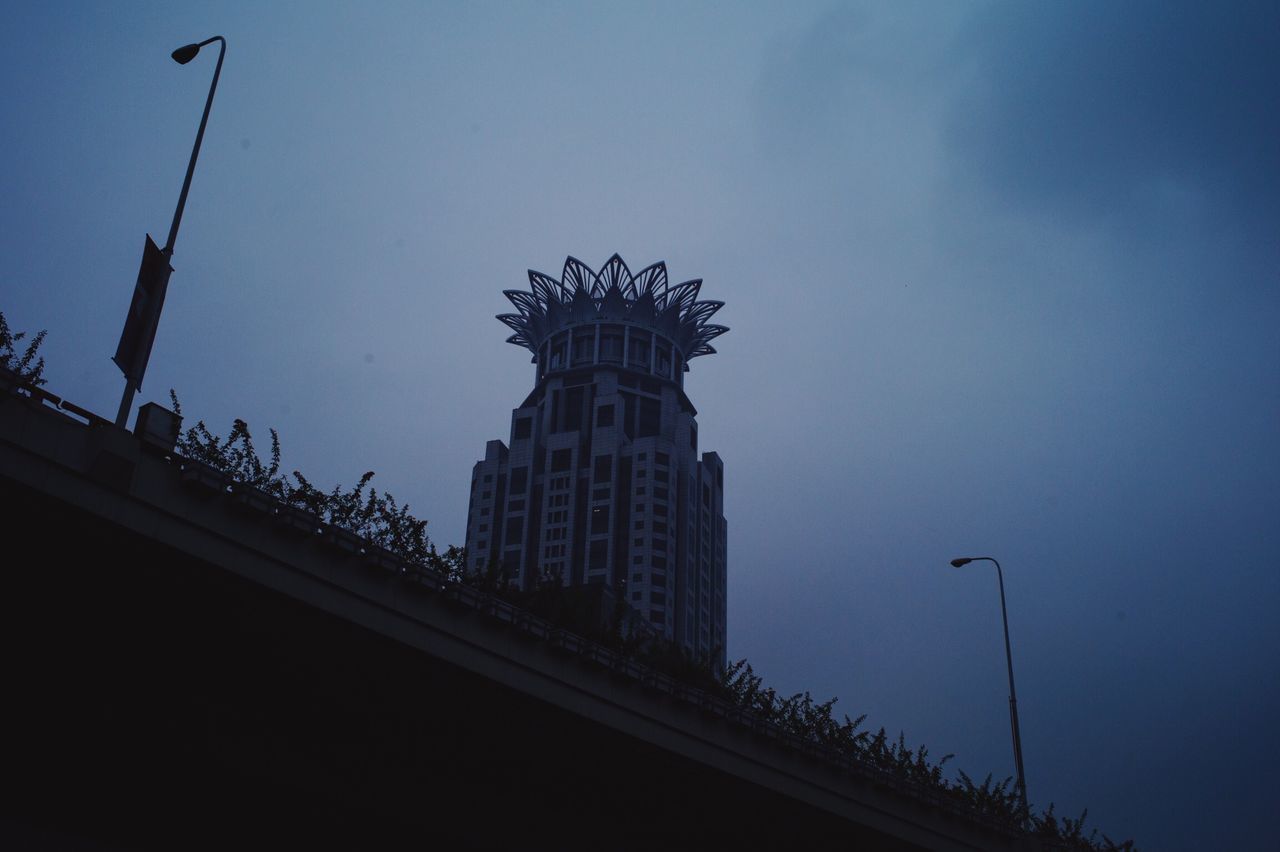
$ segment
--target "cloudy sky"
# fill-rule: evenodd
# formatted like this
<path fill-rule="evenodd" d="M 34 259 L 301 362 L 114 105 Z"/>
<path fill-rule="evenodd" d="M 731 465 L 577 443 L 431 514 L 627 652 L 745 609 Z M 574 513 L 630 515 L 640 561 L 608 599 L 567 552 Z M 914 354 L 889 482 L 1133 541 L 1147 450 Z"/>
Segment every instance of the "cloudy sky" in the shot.
<path fill-rule="evenodd" d="M 532 386 L 533 368 L 494 318 L 530 267 L 556 275 L 570 253 L 596 266 L 617 250 L 634 269 L 665 259 L 673 279 L 703 278 L 703 297 L 726 301 L 718 355 L 695 361 L 685 388 L 698 407 L 702 445 L 725 458 L 730 544 L 730 658 L 746 657 L 777 688 L 824 696 L 976 776 L 1012 774 L 998 592 L 990 564 L 950 569 L 952 556 L 990 554 L 1004 564 L 1030 797 L 1150 849 L 1261 848 L 1272 842 L 1280 747 L 1280 244 L 1280 8 L 1273 2 L 490 4 L 35 3 L 10 5 L 1 37 L 0 308 L 17 328 L 46 329 L 49 388 L 110 417 L 123 387 L 113 354 L 147 232 L 164 241 L 216 55 L 178 67 L 167 55 L 176 46 L 223 33 L 230 47 L 173 262 L 175 270 L 141 402 L 178 390 L 186 414 L 225 431 L 234 417 L 281 432 L 286 464 L 322 484 L 353 483 L 364 471 L 427 519 L 438 544 L 462 541 L 470 467 Z"/>

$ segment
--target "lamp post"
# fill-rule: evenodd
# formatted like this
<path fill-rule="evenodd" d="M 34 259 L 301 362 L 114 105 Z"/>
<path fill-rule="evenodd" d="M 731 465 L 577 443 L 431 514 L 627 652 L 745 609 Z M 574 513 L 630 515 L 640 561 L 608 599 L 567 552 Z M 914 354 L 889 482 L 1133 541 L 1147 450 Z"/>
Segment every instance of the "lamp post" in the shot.
<path fill-rule="evenodd" d="M 173 60 L 184 65 L 192 60 L 201 48 L 216 41 L 220 43 L 220 50 L 210 88 L 167 240 L 163 249 L 156 249 L 149 235 L 144 248 L 144 256 L 129 313 L 114 359 L 125 375 L 126 383 L 115 425 L 125 429 L 134 394 L 140 389 L 157 327 L 171 270 L 168 262 L 172 257 L 179 228 L 225 55 L 226 41 L 222 36 L 215 36 L 202 42 L 184 45 L 171 53 Z"/>
<path fill-rule="evenodd" d="M 989 561 L 996 566 L 999 585 L 1009 685 L 1009 703 L 1014 756 L 1023 822 L 1027 821 L 1029 814 L 1017 709 L 1005 597 L 1001 566 L 995 558 L 984 557 L 964 557 L 951 560 L 951 566 L 959 568 L 974 561 Z"/>

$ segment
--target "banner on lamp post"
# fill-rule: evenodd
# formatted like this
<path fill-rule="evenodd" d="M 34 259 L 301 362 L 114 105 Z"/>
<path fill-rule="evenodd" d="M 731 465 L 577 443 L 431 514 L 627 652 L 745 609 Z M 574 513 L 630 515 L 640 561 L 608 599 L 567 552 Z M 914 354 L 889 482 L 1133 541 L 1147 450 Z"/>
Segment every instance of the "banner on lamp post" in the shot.
<path fill-rule="evenodd" d="M 144 248 L 144 253 L 128 314 L 116 352 L 112 359 L 123 372 L 129 385 L 136 391 L 140 391 L 143 377 L 148 363 L 172 269 L 165 254 L 147 234 Z"/>

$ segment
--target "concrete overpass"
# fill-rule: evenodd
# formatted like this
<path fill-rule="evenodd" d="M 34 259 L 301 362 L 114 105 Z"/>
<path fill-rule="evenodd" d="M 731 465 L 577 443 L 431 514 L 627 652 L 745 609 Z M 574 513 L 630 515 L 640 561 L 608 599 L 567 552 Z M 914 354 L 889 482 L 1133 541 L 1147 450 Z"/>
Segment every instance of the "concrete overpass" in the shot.
<path fill-rule="evenodd" d="M 0 475 L 4 712 L 0 838 L 57 848 L 112 849 L 257 847 L 623 849 L 711 848 L 1032 849 L 1036 846 L 884 776 L 794 739 L 700 691 L 687 688 L 506 604 L 381 555 L 361 554 L 310 516 L 282 508 L 60 399 L 30 388 L 0 392 Z"/>

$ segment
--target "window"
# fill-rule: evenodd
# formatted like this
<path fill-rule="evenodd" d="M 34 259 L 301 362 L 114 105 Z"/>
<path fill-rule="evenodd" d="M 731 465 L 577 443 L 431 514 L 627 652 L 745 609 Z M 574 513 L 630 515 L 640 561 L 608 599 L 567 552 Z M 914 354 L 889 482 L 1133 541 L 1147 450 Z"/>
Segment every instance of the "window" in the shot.
<path fill-rule="evenodd" d="M 646 492 L 645 486 L 640 486 L 636 488 L 635 493 L 638 496 L 643 496 Z"/>
<path fill-rule="evenodd" d="M 659 400 L 646 397 L 642 397 L 640 401 L 639 419 L 637 433 L 641 437 L 655 436 L 659 434 L 661 405 Z"/>
<path fill-rule="evenodd" d="M 594 479 L 597 484 L 607 483 L 611 482 L 612 467 L 612 455 L 600 455 L 595 458 L 594 475 Z"/>
<path fill-rule="evenodd" d="M 623 347 L 622 327 L 614 325 L 605 325 L 600 328 L 600 362 L 622 363 Z"/>
<path fill-rule="evenodd" d="M 578 431 L 583 427 L 584 403 L 584 388 L 580 386 L 569 388 L 565 391 L 565 406 L 563 431 Z"/>
<path fill-rule="evenodd" d="M 589 568 L 595 570 L 607 568 L 608 541 L 603 539 L 591 541 L 589 547 Z"/>
<path fill-rule="evenodd" d="M 572 361 L 573 365 L 588 364 L 594 359 L 594 334 L 592 329 L 584 330 L 579 330 L 574 336 L 572 351 Z"/>
<path fill-rule="evenodd" d="M 488 524 L 481 524 L 478 528 L 478 533 L 484 533 L 488 531 Z"/>
<path fill-rule="evenodd" d="M 519 544 L 523 525 L 523 519 L 519 517 L 507 519 L 506 530 L 506 544 Z"/>
<path fill-rule="evenodd" d="M 665 612 L 660 610 L 652 610 L 650 614 L 650 621 L 655 624 L 665 624 Z"/>
<path fill-rule="evenodd" d="M 595 500 L 607 500 L 610 496 L 610 488 L 607 486 L 604 487 L 593 490 L 592 499 Z"/>
<path fill-rule="evenodd" d="M 513 438 L 517 440 L 527 439 L 531 437 L 532 421 L 532 417 L 521 417 L 516 420 L 513 434 Z"/>
<path fill-rule="evenodd" d="M 614 425 L 614 408 L 613 404 L 600 405 L 597 411 L 597 421 L 596 425 L 599 427 L 610 427 Z"/>
<path fill-rule="evenodd" d="M 641 332 L 632 331 L 628 349 L 628 360 L 630 365 L 647 371 L 649 367 L 650 353 L 649 335 Z"/>
<path fill-rule="evenodd" d="M 623 430 L 627 437 L 634 438 L 635 434 L 634 427 L 635 423 L 636 395 L 631 393 L 621 392 L 620 395 L 623 402 L 623 410 L 622 414 L 623 424 Z"/>
<path fill-rule="evenodd" d="M 527 490 L 528 470 L 526 466 L 511 469 L 510 482 L 510 491 L 512 495 L 521 494 Z"/>
<path fill-rule="evenodd" d="M 591 514 L 591 534 L 604 534 L 609 532 L 609 518 L 610 514 L 607 506 L 593 508 Z"/>
<path fill-rule="evenodd" d="M 655 460 L 658 465 L 662 465 L 664 466 L 669 465 L 670 459 L 668 454 L 660 452 L 655 453 Z"/>
<path fill-rule="evenodd" d="M 525 500 L 523 499 L 509 501 L 508 511 L 523 511 L 525 508 Z"/>
<path fill-rule="evenodd" d="M 643 519 L 635 520 L 635 524 L 634 526 L 636 530 L 643 530 L 645 525 Z"/>
<path fill-rule="evenodd" d="M 484 482 L 487 483 L 492 482 L 493 478 L 491 474 L 488 474 L 484 476 Z"/>
<path fill-rule="evenodd" d="M 551 471 L 558 472 L 568 471 L 571 466 L 571 449 L 566 449 L 552 450 Z"/>
<path fill-rule="evenodd" d="M 653 495 L 655 499 L 662 500 L 668 499 L 668 489 L 655 487 Z"/>

